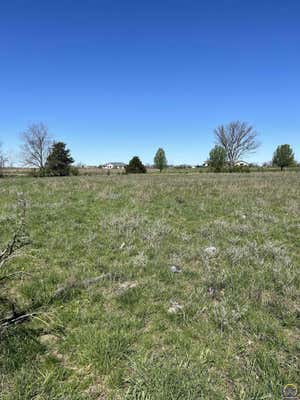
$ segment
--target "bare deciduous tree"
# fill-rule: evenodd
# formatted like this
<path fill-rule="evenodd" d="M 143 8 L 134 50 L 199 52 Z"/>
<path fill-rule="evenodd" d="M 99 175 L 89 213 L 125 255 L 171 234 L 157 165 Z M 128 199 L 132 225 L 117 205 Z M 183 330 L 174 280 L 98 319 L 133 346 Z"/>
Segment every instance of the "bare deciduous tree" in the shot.
<path fill-rule="evenodd" d="M 25 165 L 35 167 L 40 169 L 40 170 L 44 169 L 45 165 L 49 152 L 51 144 L 51 138 L 48 129 L 46 125 L 42 123 L 35 123 L 28 126 L 27 130 L 22 134 L 23 145 L 22 146 L 22 155 L 23 161 Z"/>
<path fill-rule="evenodd" d="M 3 151 L 2 150 L 2 144 L 0 141 L 0 175 L 1 177 L 3 173 L 2 169 L 3 170 L 7 161 L 7 159 Z"/>
<path fill-rule="evenodd" d="M 233 165 L 243 156 L 250 153 L 254 152 L 260 145 L 257 139 L 258 134 L 257 133 L 252 126 L 245 122 L 235 121 L 225 126 L 223 125 L 216 128 L 214 132 L 217 139 L 218 144 L 222 146 L 226 150 L 228 162 Z"/>

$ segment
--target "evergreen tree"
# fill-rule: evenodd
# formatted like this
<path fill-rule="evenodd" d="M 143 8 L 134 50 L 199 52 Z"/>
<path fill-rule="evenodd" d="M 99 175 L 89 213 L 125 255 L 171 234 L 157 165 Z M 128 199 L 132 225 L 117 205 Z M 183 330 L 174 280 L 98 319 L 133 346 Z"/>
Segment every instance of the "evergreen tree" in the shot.
<path fill-rule="evenodd" d="M 294 165 L 295 163 L 294 154 L 292 149 L 289 144 L 286 144 L 278 146 L 273 156 L 273 165 L 276 165 L 281 168 L 281 172 L 282 171 L 284 167 L 288 167 Z"/>
<path fill-rule="evenodd" d="M 224 147 L 216 145 L 210 152 L 209 157 L 209 165 L 213 168 L 215 172 L 220 172 L 224 166 L 227 156 L 226 151 L 224 148 Z"/>
<path fill-rule="evenodd" d="M 70 175 L 71 165 L 74 161 L 70 154 L 70 150 L 66 148 L 66 144 L 62 142 L 55 142 L 52 146 L 48 157 L 46 163 L 46 168 L 47 174 L 57 176 L 65 176 Z"/>
<path fill-rule="evenodd" d="M 165 168 L 167 167 L 167 161 L 166 157 L 165 152 L 162 148 L 159 148 L 156 153 L 155 157 L 154 158 L 154 163 L 155 167 L 159 169 L 160 171 L 160 172 Z"/>
<path fill-rule="evenodd" d="M 129 164 L 125 167 L 126 173 L 146 173 L 146 167 L 144 166 L 139 158 L 140 157 L 135 156 L 130 160 Z"/>

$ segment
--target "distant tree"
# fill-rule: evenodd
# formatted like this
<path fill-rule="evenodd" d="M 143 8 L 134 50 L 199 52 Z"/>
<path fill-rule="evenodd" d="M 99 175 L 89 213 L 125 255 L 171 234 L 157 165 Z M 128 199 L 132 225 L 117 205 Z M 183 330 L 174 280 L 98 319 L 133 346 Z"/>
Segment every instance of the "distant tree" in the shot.
<path fill-rule="evenodd" d="M 227 155 L 225 148 L 221 146 L 217 145 L 210 151 L 209 156 L 209 165 L 213 168 L 215 172 L 220 172 L 224 166 L 226 161 Z"/>
<path fill-rule="evenodd" d="M 70 175 L 71 171 L 71 165 L 74 161 L 70 154 L 70 150 L 66 148 L 66 144 L 62 142 L 55 142 L 52 146 L 45 165 L 47 174 L 55 176 L 65 176 Z"/>
<path fill-rule="evenodd" d="M 4 176 L 3 175 L 3 170 L 7 161 L 7 159 L 2 149 L 2 144 L 0 141 L 0 177 Z"/>
<path fill-rule="evenodd" d="M 139 158 L 139 157 L 136 156 L 132 158 L 129 163 L 125 168 L 126 173 L 146 173 L 146 167 L 144 166 Z"/>
<path fill-rule="evenodd" d="M 226 150 L 227 158 L 229 162 L 232 166 L 243 156 L 253 152 L 260 146 L 257 140 L 258 135 L 251 125 L 249 125 L 245 122 L 236 121 L 230 123 L 226 126 L 222 125 L 216 128 L 214 132 L 217 140 L 217 143 L 221 146 Z"/>
<path fill-rule="evenodd" d="M 166 157 L 165 152 L 162 148 L 159 148 L 156 153 L 155 157 L 154 158 L 154 163 L 155 167 L 159 169 L 160 171 L 160 172 L 165 168 L 167 167 L 167 161 Z"/>
<path fill-rule="evenodd" d="M 272 165 L 272 161 L 266 161 L 268 162 L 263 162 L 262 167 L 267 168 L 271 167 Z"/>
<path fill-rule="evenodd" d="M 295 164 L 295 160 L 293 151 L 289 144 L 285 144 L 278 146 L 274 153 L 273 158 L 273 165 L 275 165 L 281 168 L 281 172 L 285 167 L 293 166 Z"/>
<path fill-rule="evenodd" d="M 23 144 L 22 145 L 22 156 L 24 164 L 28 166 L 34 167 L 39 169 L 42 174 L 43 169 L 44 171 L 46 161 L 49 154 L 51 143 L 51 139 L 46 125 L 42 123 L 35 123 L 28 126 L 27 130 L 23 132 L 22 137 Z"/>

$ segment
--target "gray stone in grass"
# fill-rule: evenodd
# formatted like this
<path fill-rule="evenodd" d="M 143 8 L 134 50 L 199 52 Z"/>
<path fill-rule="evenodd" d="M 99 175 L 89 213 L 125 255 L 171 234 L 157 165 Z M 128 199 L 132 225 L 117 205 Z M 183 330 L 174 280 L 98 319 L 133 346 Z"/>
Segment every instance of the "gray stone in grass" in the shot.
<path fill-rule="evenodd" d="M 179 303 L 175 301 L 171 301 L 171 305 L 168 309 L 168 313 L 171 314 L 175 314 L 179 312 L 183 309 L 183 306 L 179 304 Z"/>
<path fill-rule="evenodd" d="M 208 290 L 209 295 L 214 296 L 216 292 L 216 289 L 213 287 L 209 287 Z"/>
<path fill-rule="evenodd" d="M 207 255 L 212 256 L 216 255 L 217 251 L 217 248 L 213 246 L 209 246 L 211 247 L 204 248 L 206 249 L 204 250 Z"/>
<path fill-rule="evenodd" d="M 55 335 L 51 334 L 45 334 L 40 336 L 40 342 L 43 344 L 48 345 L 53 343 L 57 341 L 58 341 L 59 337 Z"/>
<path fill-rule="evenodd" d="M 175 265 L 173 265 L 170 267 L 170 271 L 173 273 L 180 273 L 183 271 L 180 269 L 181 268 Z"/>

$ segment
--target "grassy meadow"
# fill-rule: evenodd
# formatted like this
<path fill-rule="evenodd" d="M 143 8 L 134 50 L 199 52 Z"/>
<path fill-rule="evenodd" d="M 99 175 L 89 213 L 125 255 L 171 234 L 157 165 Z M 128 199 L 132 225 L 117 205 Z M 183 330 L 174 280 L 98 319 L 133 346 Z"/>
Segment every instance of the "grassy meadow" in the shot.
<path fill-rule="evenodd" d="M 87 176 L 39 179 L 23 177 L 0 179 L 0 240 L 2 248 L 15 230 L 19 198 L 27 202 L 26 225 L 31 243 L 6 265 L 9 272 L 21 270 L 29 274 L 17 276 L 1 286 L 1 293 L 16 299 L 24 310 L 38 313 L 32 321 L 13 327 L 0 337 L 0 400 L 91 400 L 118 399 L 135 400 L 280 399 L 283 386 L 288 383 L 299 384 L 300 316 L 299 297 L 300 231 L 300 174 L 296 172 L 254 174 L 166 174 Z M 174 273 L 169 268 L 177 265 L 182 272 Z"/>

